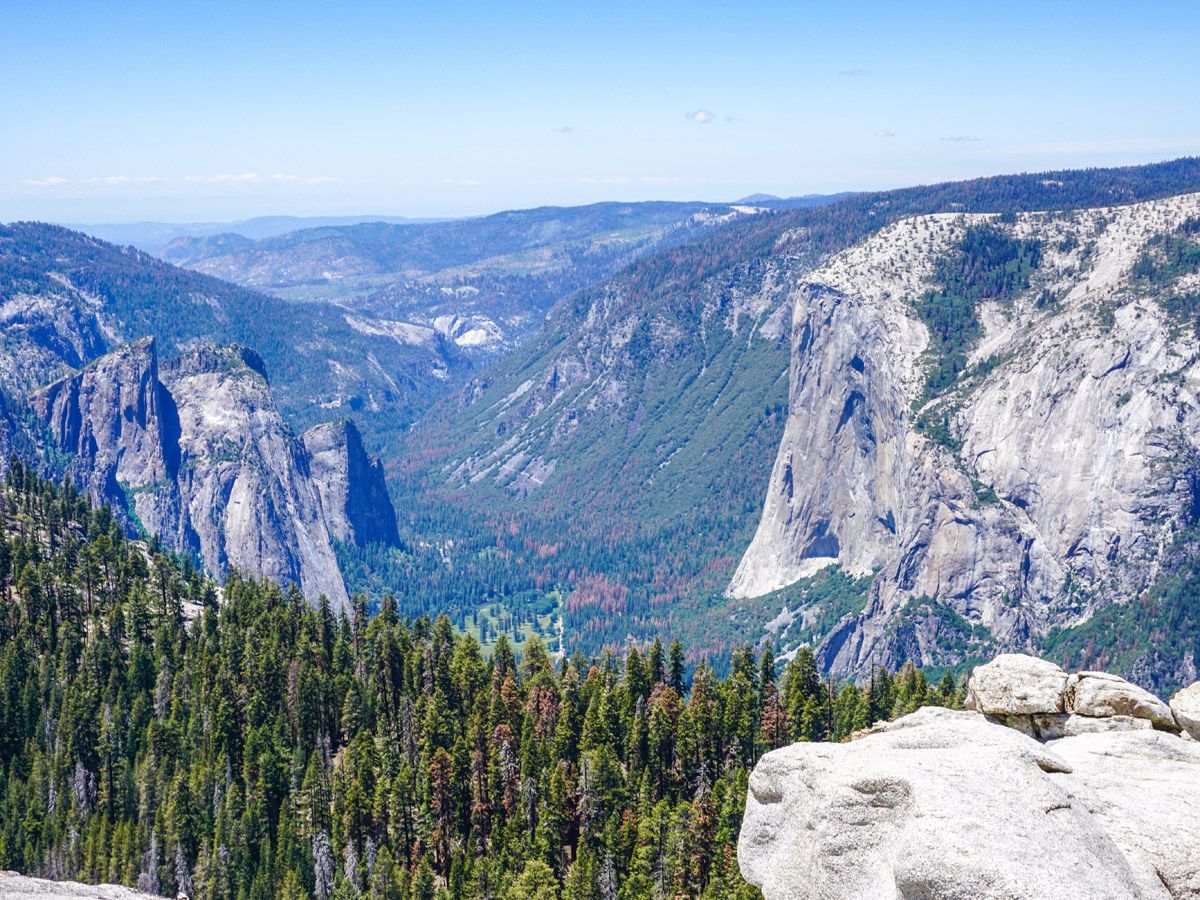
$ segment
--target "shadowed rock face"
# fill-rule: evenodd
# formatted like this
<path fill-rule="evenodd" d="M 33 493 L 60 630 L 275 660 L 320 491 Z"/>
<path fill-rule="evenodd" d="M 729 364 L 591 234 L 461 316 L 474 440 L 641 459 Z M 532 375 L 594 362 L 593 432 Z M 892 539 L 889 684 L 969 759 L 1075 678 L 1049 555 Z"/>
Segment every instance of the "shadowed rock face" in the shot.
<path fill-rule="evenodd" d="M 298 584 L 309 599 L 325 594 L 335 606 L 348 602 L 331 539 L 398 544 L 395 515 L 387 494 L 380 465 L 366 454 L 356 428 L 348 421 L 310 431 L 311 448 L 293 434 L 277 410 L 261 359 L 245 348 L 201 346 L 159 368 L 154 342 L 147 340 L 120 349 L 39 391 L 31 400 L 58 452 L 69 455 L 68 471 L 95 500 L 113 504 L 130 529 L 159 535 L 168 548 L 200 556 L 210 574 L 222 575 L 232 567 L 252 576 Z"/>
<path fill-rule="evenodd" d="M 304 433 L 303 440 L 309 459 L 309 468 L 332 537 L 340 541 L 351 542 L 359 546 L 377 542 L 399 547 L 400 542 L 394 508 L 388 495 L 382 463 L 371 458 L 366 451 L 359 431 L 350 419 L 315 426 Z"/>
<path fill-rule="evenodd" d="M 18 421 L 13 415 L 11 402 L 2 390 L 0 390 L 0 475 L 7 473 L 9 457 L 17 452 L 22 443 L 23 431 Z"/>
<path fill-rule="evenodd" d="M 915 426 L 923 402 L 930 337 L 914 306 L 932 286 L 937 261 L 958 246 L 967 230 L 988 217 L 940 215 L 900 221 L 801 277 L 794 306 L 788 418 L 757 531 L 728 589 L 731 595 L 750 598 L 776 590 L 835 562 L 854 575 L 875 574 L 865 611 L 842 622 L 820 649 L 821 662 L 836 673 L 853 674 L 901 662 L 958 663 L 964 658 L 963 635 L 975 627 L 995 649 L 1026 649 L 1053 627 L 1077 624 L 1110 602 L 1135 596 L 1153 574 L 1171 535 L 1195 510 L 1191 475 L 1180 468 L 1200 447 L 1200 407 L 1193 387 L 1200 375 L 1197 341 L 1190 328 L 1176 328 L 1159 302 L 1163 289 L 1139 281 L 1133 266 L 1154 237 L 1172 233 L 1200 211 L 1200 194 L 1118 208 L 1020 216 L 1015 223 L 991 223 L 1015 238 L 1040 241 L 1044 253 L 1027 291 L 1010 302 L 984 301 L 976 308 L 982 335 L 971 351 L 967 373 L 939 402 L 948 415 L 950 439 L 937 443 Z"/>
<path fill-rule="evenodd" d="M 137 518 L 149 533 L 181 537 L 186 529 L 181 517 L 178 492 L 175 483 L 179 467 L 179 422 L 174 400 L 160 381 L 155 343 L 147 339 L 104 356 L 83 370 L 65 377 L 30 396 L 30 405 L 46 424 L 55 450 L 71 457 L 67 473 L 95 500 L 113 502 L 118 514 Z M 185 543 L 176 545 L 178 549 L 195 549 Z"/>

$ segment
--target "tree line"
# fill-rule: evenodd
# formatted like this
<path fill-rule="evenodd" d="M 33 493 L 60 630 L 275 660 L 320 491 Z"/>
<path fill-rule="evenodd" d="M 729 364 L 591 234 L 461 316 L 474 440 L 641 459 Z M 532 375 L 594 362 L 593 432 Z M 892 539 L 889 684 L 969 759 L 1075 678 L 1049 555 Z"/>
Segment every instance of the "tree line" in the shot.
<path fill-rule="evenodd" d="M 13 461 L 0 495 L 0 867 L 51 877 L 123 883 L 153 892 L 205 898 L 530 898 L 757 897 L 737 872 L 736 847 L 749 771 L 764 752 L 796 740 L 839 739 L 870 723 L 931 703 L 959 704 L 959 687 L 949 675 L 933 686 L 912 666 L 854 687 L 823 679 L 808 648 L 780 666 L 769 650 L 736 649 L 723 679 L 705 661 L 690 670 L 679 642 L 630 646 L 624 653 L 556 658 L 532 640 L 519 659 L 503 637 L 487 659 L 473 637 L 456 632 L 447 617 L 402 619 L 389 597 L 373 617 L 360 597 L 346 616 L 306 602 L 296 591 L 232 574 L 220 589 L 187 564 L 143 543 L 125 539 L 108 510 L 92 508 L 70 486 L 56 487 Z"/>

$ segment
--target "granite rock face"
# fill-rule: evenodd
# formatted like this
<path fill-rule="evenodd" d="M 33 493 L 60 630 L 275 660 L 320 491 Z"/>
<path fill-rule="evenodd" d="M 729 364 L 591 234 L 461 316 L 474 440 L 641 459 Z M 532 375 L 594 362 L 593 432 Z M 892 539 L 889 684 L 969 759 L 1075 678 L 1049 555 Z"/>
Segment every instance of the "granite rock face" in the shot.
<path fill-rule="evenodd" d="M 0 898 L 7 900 L 159 900 L 158 896 L 145 893 L 123 886 L 108 884 L 92 885 L 69 881 L 54 881 L 20 875 L 14 872 L 0 871 Z"/>
<path fill-rule="evenodd" d="M 96 501 L 111 503 L 130 529 L 158 535 L 169 548 L 199 556 L 210 573 L 219 576 L 233 568 L 252 576 L 297 584 L 310 600 L 324 593 L 335 606 L 348 602 L 331 540 L 398 542 L 395 518 L 379 464 L 367 455 L 355 426 L 347 422 L 315 428 L 302 440 L 293 433 L 276 407 L 261 359 L 245 348 L 202 345 L 160 366 L 153 341 L 146 340 L 118 349 L 32 395 L 31 404 L 44 423 L 56 451 L 68 459 L 67 470 Z"/>
<path fill-rule="evenodd" d="M 253 352 L 239 348 L 203 347 L 164 366 L 163 381 L 177 402 L 180 425 L 180 490 L 187 522 L 206 566 L 221 573 L 231 568 L 286 583 L 296 583 L 311 600 L 324 593 L 335 606 L 348 602 L 302 442 L 292 432 L 275 407 L 261 361 Z"/>
<path fill-rule="evenodd" d="M 112 503 L 119 517 L 141 519 L 151 534 L 180 535 L 184 530 L 176 481 L 180 466 L 179 419 L 174 400 L 160 380 L 156 347 L 148 338 L 118 350 L 32 394 L 29 405 L 45 423 L 54 450 L 70 459 L 66 471 L 94 501 Z M 182 543 L 177 549 L 193 549 Z"/>
<path fill-rule="evenodd" d="M 762 596 L 836 563 L 851 575 L 872 577 L 863 612 L 849 614 L 825 637 L 818 654 L 823 666 L 841 675 L 902 663 L 957 664 L 973 653 L 1029 649 L 1054 627 L 1080 624 L 1108 604 L 1132 599 L 1154 575 L 1172 536 L 1196 510 L 1200 452 L 1200 349 L 1192 330 L 1177 328 L 1160 301 L 1189 286 L 1152 286 L 1135 274 L 1135 264 L 1151 244 L 1200 214 L 1200 195 L 1187 195 L 1124 207 L 1016 216 L 1015 222 L 977 215 L 934 215 L 900 221 L 806 273 L 798 273 L 792 322 L 789 412 L 758 528 L 728 588 L 732 597 Z M 938 262 L 958 247 L 969 228 L 986 224 L 1013 238 L 1038 241 L 1043 253 L 1027 289 L 1010 301 L 982 301 L 975 307 L 981 330 L 957 384 L 932 399 L 925 394 L 930 338 L 916 305 L 934 285 Z M 945 418 L 944 436 L 917 427 L 921 415 L 932 410 Z"/>
<path fill-rule="evenodd" d="M 382 463 L 368 455 L 359 432 L 351 419 L 314 426 L 303 434 L 303 440 L 309 459 L 309 468 L 332 538 L 362 546 L 372 543 L 399 546 L 400 542 L 394 508 L 388 494 Z"/>
<path fill-rule="evenodd" d="M 1200 745 L 1158 730 L 1084 734 L 1043 744 L 978 713 L 925 708 L 847 744 L 797 744 L 765 755 L 752 773 L 738 859 L 745 878 L 762 888 L 766 900 L 912 898 L 1033 900 L 1037 898 L 1191 898 L 1200 896 L 1200 846 L 1194 839 L 1192 811 L 1200 801 Z"/>

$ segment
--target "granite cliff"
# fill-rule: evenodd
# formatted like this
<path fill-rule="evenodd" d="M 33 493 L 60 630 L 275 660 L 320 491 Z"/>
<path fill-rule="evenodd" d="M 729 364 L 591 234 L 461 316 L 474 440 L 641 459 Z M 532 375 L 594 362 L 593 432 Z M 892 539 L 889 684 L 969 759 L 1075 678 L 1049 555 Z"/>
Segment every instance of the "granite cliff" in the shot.
<path fill-rule="evenodd" d="M 788 417 L 757 532 L 729 586 L 733 597 L 759 597 L 836 564 L 852 575 L 873 577 L 863 610 L 845 617 L 820 645 L 821 661 L 834 672 L 854 674 L 907 659 L 934 664 L 956 663 L 988 651 L 1034 647 L 1051 629 L 1078 624 L 1110 604 L 1130 601 L 1148 588 L 1172 539 L 1196 521 L 1200 493 L 1197 335 L 1188 318 L 1197 275 L 1170 255 L 1193 244 L 1200 200 L 1195 194 L 1121 207 L 1005 217 L 945 214 L 905 219 L 795 278 Z M 971 257 L 965 248 L 984 231 L 992 247 L 1028 249 L 1029 271 L 1018 278 L 1016 250 L 995 275 L 1009 290 L 987 293 L 989 256 Z M 963 284 L 986 288 L 957 298 L 945 283 L 948 259 L 964 261 Z M 937 334 L 938 317 L 950 302 L 960 302 L 951 347 Z M 1174 678 L 1194 680 L 1196 667 L 1184 660 Z"/>
<path fill-rule="evenodd" d="M 66 461 L 66 470 L 95 500 L 112 504 L 130 529 L 158 535 L 169 548 L 197 556 L 211 574 L 220 576 L 232 566 L 251 575 L 297 584 L 311 600 L 324 593 L 336 606 L 348 600 L 332 546 L 333 539 L 397 544 L 395 516 L 384 485 L 382 468 L 368 456 L 352 422 L 316 427 L 302 438 L 295 435 L 276 408 L 263 363 L 252 351 L 236 347 L 200 346 L 160 366 L 154 342 L 148 339 L 116 350 L 31 395 L 31 406 L 44 422 L 51 445 Z"/>
<path fill-rule="evenodd" d="M 360 433 L 352 420 L 344 419 L 316 426 L 303 433 L 303 441 L 309 460 L 309 468 L 331 536 L 338 540 L 362 546 L 372 543 L 381 543 L 396 547 L 400 545 L 395 512 L 387 492 L 382 462 L 370 457 L 365 448 Z"/>

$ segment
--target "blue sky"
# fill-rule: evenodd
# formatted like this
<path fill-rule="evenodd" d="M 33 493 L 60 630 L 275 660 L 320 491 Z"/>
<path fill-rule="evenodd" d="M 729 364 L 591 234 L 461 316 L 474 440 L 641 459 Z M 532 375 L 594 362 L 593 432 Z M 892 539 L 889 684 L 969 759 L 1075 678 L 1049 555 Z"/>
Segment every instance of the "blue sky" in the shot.
<path fill-rule="evenodd" d="M 0 2 L 0 222 L 26 217 L 59 221 L 228 220 L 264 214 L 456 215 L 546 204 L 575 204 L 610 199 L 731 199 L 760 190 L 783 195 L 879 188 L 1001 172 L 1142 162 L 1200 153 L 1199 3 L 1016 2 L 858 3 L 433 3 L 13 2 Z"/>

